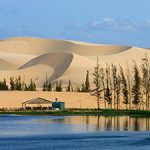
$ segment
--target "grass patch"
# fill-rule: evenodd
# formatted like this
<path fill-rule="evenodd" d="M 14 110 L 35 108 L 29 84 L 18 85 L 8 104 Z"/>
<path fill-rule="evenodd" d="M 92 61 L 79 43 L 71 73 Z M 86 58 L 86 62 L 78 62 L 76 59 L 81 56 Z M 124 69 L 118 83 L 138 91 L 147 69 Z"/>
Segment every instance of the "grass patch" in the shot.
<path fill-rule="evenodd" d="M 108 109 L 103 109 L 99 110 L 95 109 L 65 109 L 67 110 L 59 111 L 51 111 L 53 110 L 47 111 L 34 110 L 26 111 L 25 110 L 23 111 L 18 110 L 20 111 L 15 110 L 17 111 L 0 111 L 0 114 L 8 114 L 25 115 L 44 115 L 59 116 L 76 115 L 94 115 L 111 116 L 137 116 L 150 117 L 150 111 L 148 110 L 124 110 Z"/>

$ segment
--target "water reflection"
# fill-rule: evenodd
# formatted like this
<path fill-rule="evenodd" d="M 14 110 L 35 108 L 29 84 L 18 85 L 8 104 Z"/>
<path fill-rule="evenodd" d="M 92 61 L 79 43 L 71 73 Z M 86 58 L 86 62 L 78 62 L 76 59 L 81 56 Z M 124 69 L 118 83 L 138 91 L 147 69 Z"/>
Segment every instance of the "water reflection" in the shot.
<path fill-rule="evenodd" d="M 60 124 L 77 125 L 84 125 L 87 131 L 91 130 L 94 131 L 146 131 L 150 131 L 150 118 L 137 117 L 121 116 L 67 116 L 65 117 L 56 117 L 44 119 L 38 120 L 41 123 L 56 124 Z"/>

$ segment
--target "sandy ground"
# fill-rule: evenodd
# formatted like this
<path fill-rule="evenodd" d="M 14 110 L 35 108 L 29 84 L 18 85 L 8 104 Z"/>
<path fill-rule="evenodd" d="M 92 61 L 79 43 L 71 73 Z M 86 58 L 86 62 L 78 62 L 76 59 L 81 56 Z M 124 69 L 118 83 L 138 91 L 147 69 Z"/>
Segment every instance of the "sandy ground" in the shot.
<path fill-rule="evenodd" d="M 31 99 L 38 97 L 44 98 L 51 101 L 55 101 L 55 98 L 58 98 L 59 101 L 65 102 L 65 103 L 66 108 L 95 108 L 97 107 L 96 98 L 88 93 L 84 93 L 66 92 L 47 92 L 39 91 L 31 92 L 13 91 L 7 91 L 3 92 L 0 92 L 0 108 L 18 108 L 22 107 L 22 102 L 24 102 Z M 30 106 L 32 106 L 31 104 Z"/>
<path fill-rule="evenodd" d="M 90 93 L 76 92 L 59 92 L 33 91 L 0 91 L 0 108 L 11 108 L 13 109 L 22 107 L 22 103 L 28 100 L 29 100 L 40 97 L 48 100 L 54 102 L 56 97 L 59 101 L 65 102 L 65 107 L 68 108 L 97 108 L 97 98 Z M 107 108 L 111 108 L 109 104 L 104 102 L 103 98 L 101 99 L 100 100 L 100 108 L 104 108 L 103 109 Z M 126 109 L 126 105 L 123 103 L 122 98 L 122 96 L 119 104 L 120 105 L 118 105 L 120 109 Z M 26 105 L 32 107 L 36 107 L 39 105 Z M 112 108 L 114 108 L 114 101 L 112 101 Z M 131 106 L 131 110 L 133 107 L 133 109 L 135 108 L 132 104 Z M 42 105 L 43 107 L 46 106 L 50 106 L 48 105 Z M 143 105 L 141 105 L 141 109 L 143 109 Z M 115 104 L 115 108 L 117 107 Z M 129 108 L 129 105 L 128 106 Z"/>

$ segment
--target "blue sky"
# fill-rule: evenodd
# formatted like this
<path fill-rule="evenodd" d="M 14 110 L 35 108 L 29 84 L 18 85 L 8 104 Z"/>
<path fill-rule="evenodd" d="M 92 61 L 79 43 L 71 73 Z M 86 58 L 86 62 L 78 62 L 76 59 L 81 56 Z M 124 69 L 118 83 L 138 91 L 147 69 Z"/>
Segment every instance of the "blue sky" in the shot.
<path fill-rule="evenodd" d="M 138 46 L 143 47 L 150 47 L 150 0 L 2 0 L 0 4 L 0 39 L 19 36 L 26 36 L 41 37 L 55 39 L 66 39 L 83 41 L 88 42 L 109 44 L 130 45 Z"/>

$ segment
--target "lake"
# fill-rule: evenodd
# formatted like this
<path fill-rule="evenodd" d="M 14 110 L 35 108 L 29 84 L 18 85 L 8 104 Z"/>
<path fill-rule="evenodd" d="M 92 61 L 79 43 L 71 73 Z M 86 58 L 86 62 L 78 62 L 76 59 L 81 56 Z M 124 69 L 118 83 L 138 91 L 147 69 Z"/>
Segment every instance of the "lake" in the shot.
<path fill-rule="evenodd" d="M 102 116 L 28 116 L 6 115 L 0 115 L 0 150 L 46 150 L 99 150 L 97 149 L 104 150 L 128 150 L 132 149 L 143 150 L 150 150 L 150 118 L 146 118 L 122 116 L 118 117 Z"/>

